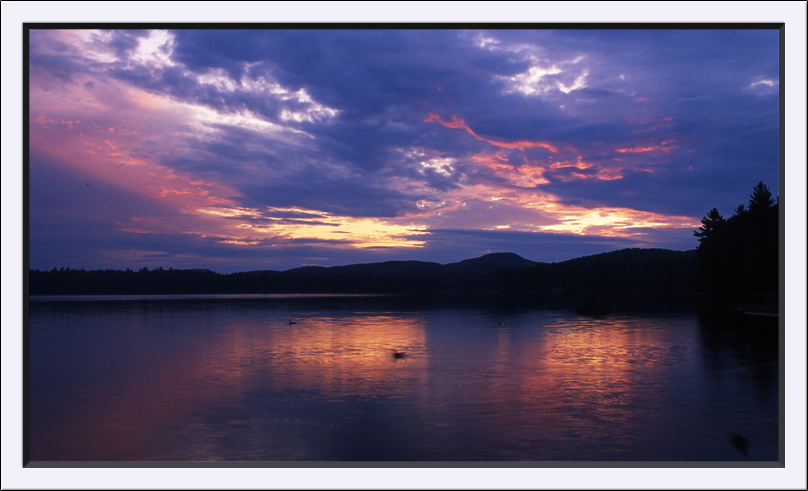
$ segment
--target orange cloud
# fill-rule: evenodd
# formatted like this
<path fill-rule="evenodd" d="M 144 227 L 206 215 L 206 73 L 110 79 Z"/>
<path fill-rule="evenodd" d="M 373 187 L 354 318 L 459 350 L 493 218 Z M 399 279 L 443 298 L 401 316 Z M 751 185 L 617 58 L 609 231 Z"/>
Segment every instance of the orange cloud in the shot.
<path fill-rule="evenodd" d="M 558 148 L 550 143 L 538 141 L 528 141 L 524 140 L 508 142 L 490 139 L 479 135 L 466 124 L 463 118 L 459 118 L 453 114 L 451 120 L 444 120 L 436 113 L 431 113 L 422 121 L 427 122 L 437 122 L 448 128 L 457 129 L 462 129 L 467 131 L 477 139 L 498 147 L 508 149 L 516 149 L 523 150 L 527 148 L 543 148 L 554 153 L 558 153 Z"/>
<path fill-rule="evenodd" d="M 415 215 L 409 215 L 406 219 L 432 227 L 443 228 L 455 226 L 491 230 L 502 229 L 506 224 L 509 230 L 527 232 L 569 233 L 581 235 L 634 238 L 640 235 L 645 236 L 649 229 L 691 229 L 699 224 L 691 217 L 666 215 L 620 207 L 590 207 L 563 204 L 553 195 L 531 185 L 519 186 L 518 179 L 532 172 L 540 173 L 541 168 L 523 166 L 519 168 L 498 168 L 503 177 L 509 177 L 507 186 L 490 181 L 482 181 L 450 191 L 441 197 L 441 201 L 433 206 L 425 206 Z M 620 170 L 604 169 L 593 175 L 580 173 L 576 176 L 564 176 L 576 179 L 610 179 L 619 174 Z"/>
<path fill-rule="evenodd" d="M 518 187 L 527 187 L 531 188 L 541 184 L 547 184 L 549 181 L 543 177 L 544 168 L 526 160 L 524 164 L 517 166 L 507 163 L 507 159 L 498 154 L 493 155 L 483 154 L 479 154 L 472 157 L 472 161 L 485 167 L 491 170 L 496 176 L 506 180 L 511 184 Z"/>
<path fill-rule="evenodd" d="M 644 127 L 640 129 L 633 130 L 634 133 L 641 132 L 646 132 L 653 131 L 657 130 L 661 128 L 668 128 L 673 126 L 674 117 L 667 117 L 657 120 L 646 120 L 632 121 L 632 123 L 638 123 Z"/>
<path fill-rule="evenodd" d="M 651 147 L 644 147 L 622 148 L 616 148 L 615 150 L 620 153 L 641 153 L 654 151 L 659 150 L 660 146 L 655 146 Z"/>

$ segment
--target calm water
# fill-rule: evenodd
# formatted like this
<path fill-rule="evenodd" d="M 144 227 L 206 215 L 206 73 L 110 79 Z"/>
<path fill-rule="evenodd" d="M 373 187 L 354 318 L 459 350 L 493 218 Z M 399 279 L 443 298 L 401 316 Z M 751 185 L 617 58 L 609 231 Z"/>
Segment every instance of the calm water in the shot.
<path fill-rule="evenodd" d="M 33 461 L 720 461 L 774 461 L 778 459 L 778 366 L 776 318 L 742 321 L 701 318 L 687 301 L 674 307 L 626 308 L 602 318 L 586 318 L 563 308 L 493 301 L 457 302 L 370 297 L 270 298 L 258 296 L 214 296 L 203 298 L 159 297 L 108 297 L 99 301 L 32 298 L 30 309 L 30 448 Z M 746 455 L 729 441 L 734 433 L 749 441 Z M 407 352 L 404 358 L 394 359 L 392 350 Z"/>

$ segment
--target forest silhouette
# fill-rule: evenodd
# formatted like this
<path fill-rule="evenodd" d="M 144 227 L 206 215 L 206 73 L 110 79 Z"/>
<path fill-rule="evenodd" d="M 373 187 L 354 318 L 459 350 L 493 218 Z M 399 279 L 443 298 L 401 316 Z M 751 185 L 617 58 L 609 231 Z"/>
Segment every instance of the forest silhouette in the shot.
<path fill-rule="evenodd" d="M 726 220 L 715 207 L 704 216 L 701 227 L 693 233 L 699 242 L 696 250 L 676 251 L 661 249 L 625 249 L 582 257 L 556 263 L 533 262 L 512 253 L 496 253 L 449 264 L 419 261 L 397 261 L 330 267 L 311 266 L 282 271 L 253 271 L 222 274 L 207 270 L 152 269 L 126 270 L 92 270 L 63 268 L 47 271 L 29 270 L 29 295 L 191 294 L 356 293 L 419 294 L 511 292 L 620 291 L 640 291 L 766 294 L 777 292 L 779 284 L 779 202 L 761 181 L 754 189 L 747 206 L 740 205 L 732 216 Z"/>
<path fill-rule="evenodd" d="M 450 264 L 415 261 L 394 261 L 333 267 L 306 267 L 283 271 L 256 271 L 222 274 L 207 270 L 143 269 L 138 271 L 102 270 L 89 271 L 66 268 L 43 271 L 29 270 L 30 295 L 167 294 L 329 293 L 423 294 L 593 290 L 685 290 L 693 287 L 696 273 L 695 251 L 674 251 L 659 249 L 625 249 L 556 263 L 536 263 L 511 253 L 497 253 Z"/>
<path fill-rule="evenodd" d="M 698 264 L 697 287 L 705 291 L 744 293 L 775 293 L 779 288 L 779 198 L 773 198 L 771 192 L 763 182 L 759 182 L 754 188 L 747 205 L 739 205 L 732 216 L 725 219 L 716 208 L 711 209 L 701 221 L 703 225 L 693 233 L 698 238 L 697 257 Z"/>

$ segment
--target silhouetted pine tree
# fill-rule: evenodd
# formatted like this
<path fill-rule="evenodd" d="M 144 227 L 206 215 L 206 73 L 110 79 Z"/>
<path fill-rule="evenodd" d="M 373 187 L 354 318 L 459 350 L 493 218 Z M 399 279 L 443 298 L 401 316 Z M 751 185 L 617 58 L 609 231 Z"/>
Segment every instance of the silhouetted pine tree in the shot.
<path fill-rule="evenodd" d="M 703 225 L 696 230 L 693 235 L 699 238 L 699 243 L 707 240 L 721 229 L 726 222 L 717 209 L 718 208 L 714 208 L 708 212 L 708 213 L 701 221 Z"/>
<path fill-rule="evenodd" d="M 754 188 L 746 210 L 741 204 L 733 216 L 725 220 L 718 214 L 718 210 L 714 208 L 701 220 L 704 225 L 693 233 L 700 241 L 697 251 L 698 263 L 698 283 L 703 288 L 726 292 L 773 292 L 779 289 L 779 205 L 765 184 L 761 181 Z"/>
<path fill-rule="evenodd" d="M 766 185 L 761 181 L 754 187 L 752 196 L 751 194 L 748 208 L 750 214 L 766 214 L 774 206 L 775 202 L 770 191 Z"/>

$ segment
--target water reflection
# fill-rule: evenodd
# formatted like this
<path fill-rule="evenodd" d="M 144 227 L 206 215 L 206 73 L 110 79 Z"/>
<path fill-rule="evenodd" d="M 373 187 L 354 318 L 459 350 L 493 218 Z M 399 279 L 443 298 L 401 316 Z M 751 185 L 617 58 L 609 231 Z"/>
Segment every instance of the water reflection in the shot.
<path fill-rule="evenodd" d="M 390 305 L 328 308 L 285 302 L 230 301 L 217 303 L 38 304 L 31 309 L 31 451 L 33 460 L 281 460 L 675 460 L 777 460 L 777 369 L 770 356 L 748 355 L 750 346 L 731 349 L 748 354 L 729 357 L 713 345 L 714 334 L 692 314 L 616 315 L 594 320 L 563 311 L 451 309 L 389 309 Z M 744 435 L 751 442 L 746 456 L 727 442 L 730 434 Z M 408 354 L 396 360 L 393 350 Z"/>

